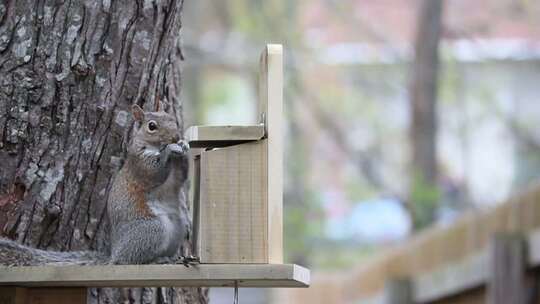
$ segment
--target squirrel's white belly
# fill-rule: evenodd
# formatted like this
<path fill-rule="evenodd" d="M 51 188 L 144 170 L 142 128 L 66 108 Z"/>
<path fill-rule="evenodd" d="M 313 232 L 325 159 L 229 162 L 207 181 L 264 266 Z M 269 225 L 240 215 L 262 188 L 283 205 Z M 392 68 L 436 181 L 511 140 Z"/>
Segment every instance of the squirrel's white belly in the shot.
<path fill-rule="evenodd" d="M 162 252 L 166 252 L 172 254 L 177 250 L 179 245 L 180 221 L 180 216 L 178 210 L 173 210 L 161 204 L 157 203 L 150 203 L 150 208 L 152 212 L 161 223 L 164 231 L 163 236 L 161 247 Z"/>

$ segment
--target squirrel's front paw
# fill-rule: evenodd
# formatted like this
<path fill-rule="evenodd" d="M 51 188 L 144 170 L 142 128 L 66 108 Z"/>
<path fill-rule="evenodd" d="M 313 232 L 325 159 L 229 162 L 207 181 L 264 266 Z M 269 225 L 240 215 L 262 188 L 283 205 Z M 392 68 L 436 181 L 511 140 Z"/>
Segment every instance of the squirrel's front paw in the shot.
<path fill-rule="evenodd" d="M 188 152 L 190 148 L 189 143 L 185 140 L 179 140 L 177 144 L 178 145 L 180 146 L 183 152 L 184 153 L 188 153 Z"/>
<path fill-rule="evenodd" d="M 188 153 L 189 149 L 189 145 L 187 141 L 183 140 L 180 140 L 178 143 L 174 144 L 169 144 L 168 147 L 169 149 L 172 153 L 184 155 Z"/>

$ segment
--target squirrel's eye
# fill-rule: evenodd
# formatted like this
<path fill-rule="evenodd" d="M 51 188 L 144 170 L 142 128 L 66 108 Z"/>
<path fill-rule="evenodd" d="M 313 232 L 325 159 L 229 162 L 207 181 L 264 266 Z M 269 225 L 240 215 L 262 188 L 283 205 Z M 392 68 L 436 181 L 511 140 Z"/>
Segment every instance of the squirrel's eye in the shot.
<path fill-rule="evenodd" d="M 157 123 L 156 122 L 152 120 L 153 121 L 149 121 L 147 125 L 148 131 L 152 133 L 156 131 L 157 131 L 158 127 Z"/>

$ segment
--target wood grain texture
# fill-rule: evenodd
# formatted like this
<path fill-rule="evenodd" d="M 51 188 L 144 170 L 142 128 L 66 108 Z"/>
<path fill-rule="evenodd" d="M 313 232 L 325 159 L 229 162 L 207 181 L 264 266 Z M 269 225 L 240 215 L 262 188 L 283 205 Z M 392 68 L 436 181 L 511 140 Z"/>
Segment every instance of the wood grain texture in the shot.
<path fill-rule="evenodd" d="M 260 65 L 259 94 L 259 109 L 261 120 L 265 122 L 267 138 L 263 143 L 266 155 L 268 172 L 267 177 L 267 183 L 268 195 L 267 202 L 268 248 L 269 246 L 268 259 L 269 263 L 283 263 L 283 141 L 283 126 L 284 122 L 283 113 L 283 49 L 281 45 L 273 44 L 269 44 L 261 56 Z"/>
<path fill-rule="evenodd" d="M 223 264 L 221 265 L 196 265 L 188 268 L 182 265 L 115 265 L 93 266 L 49 266 L 15 267 L 0 267 L 0 285 L 11 285 L 29 287 L 85 287 L 89 286 L 104 287 L 172 286 L 179 287 L 229 287 L 234 286 L 234 281 L 238 281 L 239 287 L 307 287 L 310 282 L 310 271 L 300 266 L 289 264 L 281 264 L 277 265 L 267 264 L 248 265 L 244 264 Z"/>
<path fill-rule="evenodd" d="M 267 228 L 267 220 L 266 201 L 267 195 L 266 180 L 265 141 L 258 141 L 209 151 L 201 152 L 201 158 L 200 201 L 198 211 L 198 223 L 197 250 L 202 263 L 268 263 Z"/>

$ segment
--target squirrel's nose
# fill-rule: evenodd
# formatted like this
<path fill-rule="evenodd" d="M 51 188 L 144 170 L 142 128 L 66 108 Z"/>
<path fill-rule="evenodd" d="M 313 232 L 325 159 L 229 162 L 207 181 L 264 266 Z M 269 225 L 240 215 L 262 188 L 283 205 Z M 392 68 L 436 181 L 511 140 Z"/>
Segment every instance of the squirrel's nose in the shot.
<path fill-rule="evenodd" d="M 178 134 L 174 134 L 176 135 L 173 135 L 172 139 L 173 143 L 175 143 L 179 141 L 180 140 L 180 136 Z"/>

